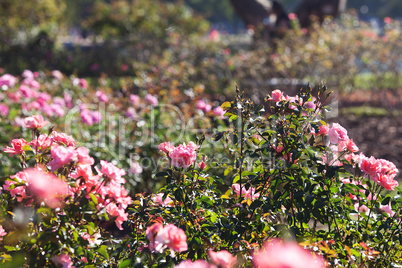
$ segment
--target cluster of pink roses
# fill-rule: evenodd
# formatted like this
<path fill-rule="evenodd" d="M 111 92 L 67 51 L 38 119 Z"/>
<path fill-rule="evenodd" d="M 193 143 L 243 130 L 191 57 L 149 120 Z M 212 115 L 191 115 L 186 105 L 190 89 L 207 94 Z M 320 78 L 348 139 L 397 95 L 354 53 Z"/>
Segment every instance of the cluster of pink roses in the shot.
<path fill-rule="evenodd" d="M 226 117 L 224 116 L 225 112 L 220 106 L 218 106 L 212 109 L 212 107 L 211 105 L 207 103 L 203 100 L 198 100 L 197 103 L 196 108 L 199 110 L 205 112 L 203 113 L 208 113 L 212 110 L 213 114 L 221 119 L 225 119 Z"/>
<path fill-rule="evenodd" d="M 363 172 L 372 180 L 376 182 L 383 187 L 388 190 L 393 190 L 399 185 L 398 181 L 394 180 L 398 171 L 395 165 L 389 161 L 384 159 L 377 159 L 373 157 L 367 158 L 369 157 L 362 157 L 360 163 L 360 167 Z"/>
<path fill-rule="evenodd" d="M 6 86 L 8 90 L 4 94 L 0 93 L 0 100 L 3 98 L 7 98 L 9 104 L 17 103 L 21 105 L 21 110 L 26 112 L 33 110 L 42 112 L 49 116 L 62 116 L 65 114 L 66 108 L 72 108 L 71 97 L 68 93 L 64 93 L 63 98 L 57 97 L 52 98 L 48 93 L 40 91 L 41 84 L 36 79 L 40 77 L 39 73 L 28 70 L 25 70 L 22 75 L 23 79 L 18 86 L 18 79 L 10 74 L 6 74 L 0 77 L 0 85 Z M 5 104 L 1 104 L 1 110 L 3 115 L 7 115 L 9 109 Z M 14 87 L 18 87 L 14 91 L 12 90 Z"/>
<path fill-rule="evenodd" d="M 193 164 L 195 162 L 196 158 L 196 151 L 199 147 L 193 142 L 189 142 L 188 146 L 185 143 L 181 144 L 176 147 L 175 147 L 169 143 L 171 142 L 164 142 L 166 143 L 161 143 L 158 147 L 160 151 L 164 152 L 170 158 L 172 162 L 172 165 L 179 168 L 180 167 L 187 168 Z"/>
<path fill-rule="evenodd" d="M 297 108 L 295 104 L 302 105 L 302 100 L 297 96 L 294 97 L 286 95 L 281 91 L 281 90 L 277 89 L 271 92 L 271 97 L 266 100 L 271 101 L 272 101 L 276 103 L 277 106 L 280 106 L 280 102 L 284 101 L 285 102 L 290 102 L 289 109 L 293 110 Z M 316 108 L 315 100 L 311 101 L 309 101 L 304 104 L 306 108 L 315 110 L 314 109 Z"/>
<path fill-rule="evenodd" d="M 97 169 L 98 175 L 94 176 L 92 172 L 92 167 L 95 161 L 89 154 L 88 149 L 84 147 L 80 147 L 76 148 L 76 143 L 72 137 L 64 133 L 60 133 L 53 131 L 51 135 L 42 134 L 36 139 L 28 143 L 23 139 L 16 139 L 11 142 L 11 146 L 4 149 L 5 152 L 12 155 L 25 153 L 27 151 L 32 151 L 31 147 L 37 152 L 43 152 L 50 147 L 50 157 L 44 165 L 48 165 L 51 171 L 59 173 L 65 171 L 66 178 L 75 180 L 74 187 L 70 186 L 66 181 L 47 171 L 46 166 L 38 166 L 34 168 L 29 168 L 22 171 L 11 177 L 12 180 L 6 180 L 4 188 L 10 192 L 11 196 L 16 197 L 18 201 L 27 200 L 26 204 L 30 204 L 33 198 L 53 208 L 64 206 L 63 200 L 69 196 L 74 196 L 82 191 L 86 191 L 88 200 L 92 192 L 98 200 L 97 208 L 100 210 L 104 208 L 111 217 L 116 217 L 115 222 L 118 228 L 122 230 L 122 223 L 127 220 L 127 214 L 125 210 L 132 201 L 123 185 L 126 181 L 122 176 L 126 175 L 125 171 L 108 162 L 100 160 L 101 168 Z M 35 129 L 40 128 L 49 123 L 40 116 L 33 116 L 25 119 L 27 127 Z M 26 191 L 27 186 L 29 191 L 34 196 L 27 196 Z M 15 184 L 19 185 L 11 187 Z"/>

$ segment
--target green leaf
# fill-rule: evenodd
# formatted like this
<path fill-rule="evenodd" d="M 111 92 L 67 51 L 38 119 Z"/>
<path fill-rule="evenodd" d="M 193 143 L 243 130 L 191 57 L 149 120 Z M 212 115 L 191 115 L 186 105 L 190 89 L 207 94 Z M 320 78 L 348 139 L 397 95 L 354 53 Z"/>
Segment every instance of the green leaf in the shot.
<path fill-rule="evenodd" d="M 390 201 L 391 197 L 388 195 L 382 200 L 381 204 L 384 205 L 388 205 Z"/>
<path fill-rule="evenodd" d="M 215 141 L 219 141 L 223 136 L 225 132 L 218 132 L 216 133 L 215 133 L 212 135 L 212 139 Z"/>
<path fill-rule="evenodd" d="M 202 196 L 200 199 L 201 201 L 210 206 L 213 206 L 213 201 L 207 196 Z"/>
<path fill-rule="evenodd" d="M 95 251 L 97 252 L 107 259 L 109 262 L 109 257 L 108 250 L 106 245 L 101 245 L 100 248 L 99 248 Z"/>
<path fill-rule="evenodd" d="M 126 260 L 121 260 L 118 267 L 121 268 L 129 267 L 131 263 L 131 260 L 129 259 L 124 259 Z"/>
<path fill-rule="evenodd" d="M 225 110 L 231 108 L 231 102 L 225 101 L 227 102 L 224 102 L 221 106 L 222 109 Z"/>

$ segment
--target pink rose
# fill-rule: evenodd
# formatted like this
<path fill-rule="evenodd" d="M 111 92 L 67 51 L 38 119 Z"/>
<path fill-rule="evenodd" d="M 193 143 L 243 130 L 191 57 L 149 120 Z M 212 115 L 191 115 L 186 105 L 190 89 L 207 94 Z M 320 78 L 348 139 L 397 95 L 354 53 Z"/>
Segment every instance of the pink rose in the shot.
<path fill-rule="evenodd" d="M 166 142 L 159 144 L 158 149 L 163 152 L 167 153 L 167 154 L 174 149 L 174 146 L 169 143 L 171 142 Z"/>
<path fill-rule="evenodd" d="M 347 151 L 352 152 L 358 152 L 359 150 L 355 143 L 354 143 L 352 139 L 350 139 L 343 141 L 339 141 L 338 146 L 338 151 L 342 151 L 346 149 Z"/>
<path fill-rule="evenodd" d="M 78 162 L 78 163 L 82 165 L 93 165 L 95 161 L 94 160 L 93 158 L 89 156 L 89 152 L 87 148 L 83 147 L 80 147 L 76 149 L 77 156 Z"/>
<path fill-rule="evenodd" d="M 121 230 L 123 230 L 122 225 L 123 222 L 128 220 L 128 215 L 124 210 L 123 208 L 119 208 L 115 203 L 108 203 L 110 204 L 106 205 L 106 210 L 109 215 L 113 217 L 116 217 L 115 222 L 117 227 Z"/>
<path fill-rule="evenodd" d="M 176 147 L 172 150 L 169 152 L 169 156 L 172 160 L 172 162 L 173 166 L 178 167 L 182 167 L 187 168 L 193 164 L 193 163 L 196 159 L 196 152 L 193 145 L 189 144 L 188 146 L 185 146 L 185 144 Z"/>
<path fill-rule="evenodd" d="M 316 256 L 312 255 L 309 251 L 304 249 L 295 242 L 285 242 L 277 239 L 264 243 L 264 247 L 255 253 L 253 257 L 253 261 L 254 267 L 265 268 L 323 268 L 325 264 L 324 259 L 320 256 Z"/>
<path fill-rule="evenodd" d="M 333 123 L 332 127 L 329 130 L 329 134 L 330 142 L 334 144 L 338 144 L 339 141 L 345 141 L 349 139 L 348 135 L 347 134 L 347 130 L 337 123 Z"/>
<path fill-rule="evenodd" d="M 258 198 L 259 198 L 260 194 L 259 193 L 255 193 L 256 189 L 254 187 L 250 187 L 248 190 L 243 186 L 242 185 L 241 192 L 242 196 L 247 199 L 254 200 Z M 240 185 L 236 183 L 232 185 L 232 188 L 235 194 L 238 196 L 240 195 Z"/>
<path fill-rule="evenodd" d="M 222 268 L 231 268 L 235 266 L 236 262 L 236 257 L 232 256 L 233 255 L 228 252 L 229 251 L 223 250 L 218 252 L 210 251 L 208 252 L 210 257 L 211 261 L 217 265 Z"/>
<path fill-rule="evenodd" d="M 58 145 L 56 145 L 51 147 L 51 155 L 53 159 L 49 164 L 51 166 L 51 170 L 54 171 L 64 166 L 68 166 L 72 161 L 77 161 L 77 154 L 74 148 L 72 147 L 66 147 L 68 148 Z"/>
<path fill-rule="evenodd" d="M 126 173 L 124 170 L 117 167 L 113 164 L 102 160 L 100 161 L 101 165 L 101 169 L 99 170 L 97 169 L 99 175 L 108 177 L 111 181 L 111 183 L 119 184 L 123 184 L 127 181 L 121 177 L 127 174 Z"/>
<path fill-rule="evenodd" d="M 26 125 L 27 128 L 41 128 L 48 124 L 49 122 L 44 120 L 42 116 L 40 115 L 33 115 L 33 116 L 25 118 L 24 121 Z"/>
<path fill-rule="evenodd" d="M 73 263 L 69 255 L 65 253 L 58 255 L 51 258 L 51 259 L 56 265 L 60 265 L 64 268 L 74 268 L 76 267 L 72 265 Z"/>
<path fill-rule="evenodd" d="M 46 134 L 41 134 L 38 138 L 38 139 L 33 140 L 28 144 L 33 147 L 33 149 L 37 150 L 42 152 L 52 145 L 52 139 Z"/>
<path fill-rule="evenodd" d="M 24 151 L 23 147 L 29 144 L 22 138 L 20 139 L 13 139 L 11 143 L 11 147 L 6 147 L 4 150 L 5 153 L 11 153 L 11 155 L 20 154 L 24 152 Z"/>
<path fill-rule="evenodd" d="M 48 207 L 55 208 L 63 206 L 63 198 L 67 196 L 69 192 L 67 183 L 54 175 L 55 174 L 48 173 L 38 168 L 31 168 L 24 170 L 26 174 L 28 182 L 28 188 L 31 193 L 35 196 L 35 198 L 42 202 L 43 200 Z"/>
<path fill-rule="evenodd" d="M 187 241 L 187 237 L 184 231 L 181 229 L 172 224 L 169 224 L 164 227 L 161 231 L 159 231 L 155 238 L 157 242 L 165 245 L 171 249 L 172 253 L 177 252 L 183 252 L 188 250 Z"/>
<path fill-rule="evenodd" d="M 273 91 L 272 91 L 271 95 L 273 96 L 267 99 L 270 101 L 278 102 L 284 100 L 284 97 L 283 92 L 278 89 L 277 89 Z"/>
<path fill-rule="evenodd" d="M 204 163 L 203 161 L 199 163 L 199 169 L 201 170 L 205 169 L 206 166 L 205 161 Z"/>
<path fill-rule="evenodd" d="M 75 147 L 76 145 L 76 143 L 73 137 L 68 135 L 64 133 L 59 133 L 55 131 L 53 131 L 52 134 L 52 141 L 61 145 L 65 145 L 68 147 L 73 146 L 71 147 Z"/>
<path fill-rule="evenodd" d="M 325 136 L 328 135 L 329 129 L 329 127 L 325 125 L 321 125 L 319 128 L 319 132 L 316 134 L 314 135 L 321 135 Z"/>
<path fill-rule="evenodd" d="M 163 244 L 159 245 L 159 244 L 155 239 L 158 233 L 163 230 L 163 224 L 159 223 L 154 223 L 154 224 L 146 229 L 146 236 L 150 243 L 149 247 L 151 252 L 162 252 L 161 250 L 163 246 Z"/>

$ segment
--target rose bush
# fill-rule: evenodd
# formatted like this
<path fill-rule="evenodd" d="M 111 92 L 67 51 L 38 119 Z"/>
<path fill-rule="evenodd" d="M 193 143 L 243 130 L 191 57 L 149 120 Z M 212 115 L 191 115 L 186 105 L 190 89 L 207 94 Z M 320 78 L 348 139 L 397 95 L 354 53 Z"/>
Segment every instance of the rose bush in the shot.
<path fill-rule="evenodd" d="M 179 98 L 184 115 L 203 127 L 204 131 L 177 139 L 176 133 L 166 133 L 178 116 L 163 107 L 167 100 L 174 101 L 175 96 L 157 95 L 158 105 L 132 92 L 110 93 L 107 105 L 115 105 L 114 115 L 126 116 L 127 108 L 120 103 L 128 100 L 135 111 L 129 117 L 144 117 L 130 125 L 136 128 L 153 120 L 150 131 L 131 136 L 134 132 L 129 132 L 119 137 L 123 150 L 122 157 L 112 151 L 101 152 L 105 147 L 95 145 L 81 133 L 96 135 L 100 130 L 83 119 L 81 107 L 100 100 L 98 90 L 78 92 L 60 99 L 43 93 L 41 88 L 58 89 L 47 82 L 39 83 L 40 89 L 22 90 L 17 78 L 7 87 L 5 101 L 11 112 L 1 124 L 10 137 L 4 145 L 2 160 L 7 159 L 12 167 L 3 167 L 1 198 L 0 258 L 3 266 L 124 267 L 227 267 L 249 266 L 262 267 L 324 267 L 390 267 L 399 265 L 401 257 L 401 190 L 396 179 L 398 171 L 394 164 L 386 160 L 363 156 L 341 125 L 326 123 L 323 111 L 330 109 L 325 104 L 329 95 L 325 86 L 302 89 L 295 97 L 278 90 L 266 98 L 265 105 L 256 105 L 238 90 L 235 100 L 221 104 L 224 115 L 216 115 L 195 97 Z M 137 161 L 150 154 L 161 159 L 153 177 L 142 182 L 146 187 L 130 187 L 127 160 L 119 160 L 132 150 L 142 150 Z M 79 119 L 68 133 L 54 130 L 64 126 L 66 118 Z M 49 106 L 68 114 L 69 104 L 79 106 L 70 117 L 58 116 Z M 109 130 L 104 137 L 111 140 L 116 132 Z M 28 102 L 21 101 L 23 92 L 29 92 Z M 144 133 L 149 134 L 152 142 L 142 140 Z M 101 110 L 101 115 L 111 120 L 110 113 Z M 120 99 L 113 94 L 124 94 L 128 99 Z M 49 79 L 55 83 L 67 82 Z"/>

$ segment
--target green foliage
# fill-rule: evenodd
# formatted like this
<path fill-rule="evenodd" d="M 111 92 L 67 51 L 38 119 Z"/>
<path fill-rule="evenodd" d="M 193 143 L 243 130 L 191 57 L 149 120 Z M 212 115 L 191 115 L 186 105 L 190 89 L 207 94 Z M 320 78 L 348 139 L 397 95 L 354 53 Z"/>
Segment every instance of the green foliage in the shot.
<path fill-rule="evenodd" d="M 47 0 L 43 1 L 35 0 L 31 1 L 11 0 L 6 0 L 1 2 L 0 7 L 1 18 L 0 31 L 0 49 L 3 49 L 8 46 L 23 43 L 29 41 L 38 34 L 39 31 L 54 32 L 61 23 L 65 6 L 64 2 L 60 0 Z"/>

